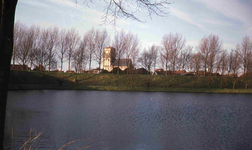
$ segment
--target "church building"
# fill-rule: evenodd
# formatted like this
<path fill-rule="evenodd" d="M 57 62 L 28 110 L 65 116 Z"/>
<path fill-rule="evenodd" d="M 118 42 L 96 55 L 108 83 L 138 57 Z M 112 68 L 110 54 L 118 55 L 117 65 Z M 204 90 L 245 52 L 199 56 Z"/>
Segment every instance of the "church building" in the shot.
<path fill-rule="evenodd" d="M 115 48 L 111 47 L 107 47 L 103 49 L 102 65 L 102 69 L 109 71 L 111 71 L 114 69 L 112 68 L 117 68 L 118 66 L 118 62 L 119 62 L 117 58 L 116 60 L 116 55 Z M 128 66 L 128 64 L 130 68 L 131 66 L 132 68 L 132 63 L 131 59 L 120 59 L 119 67 L 121 70 L 125 70 Z"/>

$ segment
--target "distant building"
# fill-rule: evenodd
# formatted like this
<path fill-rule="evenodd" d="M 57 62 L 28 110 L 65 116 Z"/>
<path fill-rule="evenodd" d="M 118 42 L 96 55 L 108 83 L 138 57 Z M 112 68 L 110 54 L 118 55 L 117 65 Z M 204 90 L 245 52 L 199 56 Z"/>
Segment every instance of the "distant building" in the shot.
<path fill-rule="evenodd" d="M 23 70 L 27 71 L 31 69 L 30 68 L 29 69 L 27 65 L 11 65 L 10 68 L 12 70 Z"/>
<path fill-rule="evenodd" d="M 177 70 L 173 71 L 169 70 L 165 71 L 161 68 L 160 69 L 156 69 L 155 72 L 159 75 L 167 75 L 165 74 L 170 75 L 183 75 L 187 72 L 184 70 Z"/>
<path fill-rule="evenodd" d="M 66 73 L 75 73 L 75 71 L 71 70 L 67 70 Z"/>
<path fill-rule="evenodd" d="M 102 69 L 109 71 L 111 71 L 113 68 L 113 66 L 112 66 L 115 60 L 116 55 L 115 50 L 115 48 L 111 47 L 107 47 L 103 49 L 102 65 Z"/>
<path fill-rule="evenodd" d="M 40 66 L 36 66 L 33 70 L 34 71 L 45 71 L 45 67 L 42 65 L 38 65 Z"/>
<path fill-rule="evenodd" d="M 120 61 L 119 68 L 123 71 L 128 68 L 129 65 L 129 68 L 132 68 L 132 63 L 131 59 L 120 59 Z M 118 67 L 118 61 L 119 63 L 118 59 L 116 59 L 113 65 L 114 67 Z"/>
<path fill-rule="evenodd" d="M 96 68 L 92 70 L 92 73 L 97 74 L 101 73 L 103 70 L 103 69 Z"/>
<path fill-rule="evenodd" d="M 129 67 L 130 68 L 132 67 L 132 63 L 131 59 L 120 59 L 120 62 L 117 58 L 116 60 L 116 55 L 115 48 L 111 47 L 107 47 L 103 49 L 102 66 L 101 68 L 110 72 L 111 70 L 112 72 L 113 68 L 117 68 L 118 67 L 118 63 L 119 63 L 119 67 L 122 71 Z"/>
<path fill-rule="evenodd" d="M 161 68 L 157 69 L 154 71 L 159 75 L 164 75 L 165 73 L 165 71 Z"/>
<path fill-rule="evenodd" d="M 252 72 L 248 72 L 250 73 L 243 74 L 239 77 L 248 77 L 252 78 Z"/>
<path fill-rule="evenodd" d="M 135 70 L 135 73 L 138 74 L 149 74 L 149 71 L 144 68 L 139 68 Z"/>

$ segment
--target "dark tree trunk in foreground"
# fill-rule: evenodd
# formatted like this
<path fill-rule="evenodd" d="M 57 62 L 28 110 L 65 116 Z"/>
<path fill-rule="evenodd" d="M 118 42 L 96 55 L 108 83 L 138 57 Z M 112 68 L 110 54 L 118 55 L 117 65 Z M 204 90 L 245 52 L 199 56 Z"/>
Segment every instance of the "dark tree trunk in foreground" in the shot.
<path fill-rule="evenodd" d="M 13 36 L 14 22 L 15 10 L 17 2 L 17 0 L 1 0 L 0 11 L 1 15 L 0 34 L 0 105 L 1 129 L 0 131 L 1 147 L 0 149 L 3 149 L 4 128 L 5 123 L 6 105 L 7 99 L 8 83 L 9 79 L 10 67 L 11 60 L 13 48 Z"/>

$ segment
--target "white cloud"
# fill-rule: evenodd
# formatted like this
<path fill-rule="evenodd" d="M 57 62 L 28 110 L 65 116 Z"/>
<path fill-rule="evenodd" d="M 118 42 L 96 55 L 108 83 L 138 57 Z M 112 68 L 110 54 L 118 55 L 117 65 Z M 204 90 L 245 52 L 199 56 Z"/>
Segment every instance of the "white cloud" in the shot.
<path fill-rule="evenodd" d="M 60 4 L 66 5 L 72 7 L 82 7 L 77 3 L 72 2 L 74 1 L 64 0 L 51 0 L 54 2 Z"/>
<path fill-rule="evenodd" d="M 223 48 L 229 51 L 232 49 L 235 49 L 236 48 L 236 44 L 232 43 L 223 43 Z"/>
<path fill-rule="evenodd" d="M 196 26 L 202 29 L 204 29 L 204 27 L 200 24 L 195 21 L 187 14 L 183 12 L 173 8 L 170 8 L 171 12 L 178 17 Z"/>
<path fill-rule="evenodd" d="M 144 25 L 139 25 L 140 28 L 147 29 L 149 27 Z"/>
<path fill-rule="evenodd" d="M 193 46 L 195 48 L 198 46 L 199 40 L 188 40 L 187 42 L 186 40 L 186 45 Z"/>
<path fill-rule="evenodd" d="M 212 20 L 208 19 L 204 19 L 204 22 L 208 24 L 216 25 L 220 25 L 225 26 L 223 25 L 227 26 L 225 25 L 231 25 L 222 21 Z"/>
<path fill-rule="evenodd" d="M 59 25 L 55 23 L 43 22 L 38 22 L 35 24 L 43 28 L 49 28 L 58 26 Z"/>
<path fill-rule="evenodd" d="M 231 0 L 213 0 L 209 1 L 205 0 L 194 0 L 202 3 L 206 5 L 209 9 L 214 10 L 218 12 L 227 17 L 232 19 L 243 23 L 245 27 L 251 27 L 252 25 L 252 21 L 251 17 L 252 11 L 252 6 L 242 3 L 242 1 L 235 0 L 229 1 Z"/>
<path fill-rule="evenodd" d="M 44 2 L 33 0 L 19 0 L 18 3 L 23 3 L 24 4 L 33 6 L 40 7 L 48 8 L 48 10 L 50 6 L 51 7 L 50 5 L 44 3 Z"/>

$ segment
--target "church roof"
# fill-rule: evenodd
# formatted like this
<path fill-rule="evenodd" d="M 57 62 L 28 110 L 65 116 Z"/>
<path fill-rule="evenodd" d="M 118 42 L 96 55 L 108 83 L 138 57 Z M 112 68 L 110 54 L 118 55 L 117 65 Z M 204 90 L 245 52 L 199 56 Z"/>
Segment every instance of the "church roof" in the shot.
<path fill-rule="evenodd" d="M 127 66 L 127 62 L 128 62 L 130 66 L 132 62 L 131 63 L 131 59 L 120 59 L 120 63 L 119 66 Z M 118 59 L 116 59 L 113 65 L 114 66 L 118 66 Z"/>

